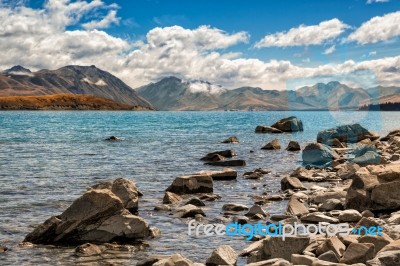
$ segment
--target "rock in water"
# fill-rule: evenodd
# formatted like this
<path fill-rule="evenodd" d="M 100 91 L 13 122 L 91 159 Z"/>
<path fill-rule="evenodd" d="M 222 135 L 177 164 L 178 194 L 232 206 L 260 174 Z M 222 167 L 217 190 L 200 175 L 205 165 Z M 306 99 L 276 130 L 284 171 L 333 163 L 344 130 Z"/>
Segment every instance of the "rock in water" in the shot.
<path fill-rule="evenodd" d="M 285 118 L 278 121 L 271 126 L 273 128 L 275 128 L 284 132 L 292 132 L 303 131 L 303 124 L 301 120 L 294 116 L 290 116 L 292 117 Z"/>
<path fill-rule="evenodd" d="M 196 175 L 183 176 L 175 178 L 173 182 L 167 189 L 167 191 L 172 192 L 178 194 L 183 194 L 206 193 L 213 193 L 213 180 L 211 176 L 206 174 L 194 174 Z"/>
<path fill-rule="evenodd" d="M 259 125 L 259 126 L 256 127 L 255 132 L 256 133 L 282 133 L 284 132 L 280 130 L 272 127 Z"/>
<path fill-rule="evenodd" d="M 226 144 L 229 143 L 239 143 L 239 139 L 235 136 L 232 136 L 228 138 L 221 142 Z"/>
<path fill-rule="evenodd" d="M 151 236 L 151 231 L 148 224 L 143 218 L 134 215 L 126 208 L 131 206 L 133 210 L 137 210 L 137 203 L 135 203 L 134 194 L 135 185 L 130 181 L 123 179 L 118 179 L 113 182 L 108 182 L 95 186 L 85 193 L 79 198 L 73 202 L 71 206 L 60 215 L 51 217 L 42 224 L 37 227 L 34 231 L 27 235 L 24 241 L 39 244 L 68 244 L 92 242 L 99 243 L 103 243 L 115 241 L 122 242 L 130 242 L 143 239 Z M 129 192 L 129 188 L 134 190 Z"/>
<path fill-rule="evenodd" d="M 8 249 L 8 248 L 4 246 L 0 246 L 0 253 L 3 253 L 7 251 Z"/>
<path fill-rule="evenodd" d="M 121 141 L 121 139 L 115 136 L 111 136 L 105 139 L 107 141 Z"/>
<path fill-rule="evenodd" d="M 301 148 L 298 142 L 296 141 L 290 141 L 286 149 L 288 151 L 297 151 L 301 150 Z"/>
<path fill-rule="evenodd" d="M 243 160 L 237 159 L 239 160 L 235 160 L 221 161 L 209 162 L 205 163 L 206 165 L 221 166 L 228 167 L 228 166 L 232 167 L 237 166 L 246 166 L 246 164 L 245 160 Z"/>
<path fill-rule="evenodd" d="M 355 143 L 368 138 L 374 140 L 378 138 L 377 136 L 371 133 L 365 128 L 358 124 L 353 124 L 349 125 L 344 125 L 329 129 L 325 130 L 319 132 L 317 136 L 317 142 L 322 143 L 328 145 L 332 144 L 335 138 L 341 142 L 350 143 Z"/>
<path fill-rule="evenodd" d="M 201 158 L 201 160 L 206 161 L 220 161 L 224 159 L 226 156 L 226 158 L 230 158 L 238 155 L 232 150 L 222 150 L 224 151 L 219 151 L 208 153 L 205 157 Z M 216 159 L 216 156 L 218 156 L 220 157 Z"/>
<path fill-rule="evenodd" d="M 323 144 L 317 143 L 311 143 L 306 146 L 302 152 L 302 156 L 303 162 L 304 165 L 323 166 L 327 164 L 332 162 L 334 160 L 339 159 L 339 155 L 333 150 L 330 147 Z"/>
<path fill-rule="evenodd" d="M 275 139 L 273 140 L 265 145 L 265 146 L 262 147 L 262 149 L 269 150 L 277 150 L 281 148 L 281 146 L 278 139 Z"/>
<path fill-rule="evenodd" d="M 237 177 L 237 171 L 230 168 L 225 168 L 224 170 L 218 171 L 211 171 L 207 170 L 201 171 L 197 174 L 204 175 L 209 175 L 211 176 L 213 180 L 235 180 Z"/>
<path fill-rule="evenodd" d="M 163 200 L 163 204 L 172 204 L 180 202 L 183 199 L 180 196 L 172 192 L 170 192 L 166 191 Z"/>

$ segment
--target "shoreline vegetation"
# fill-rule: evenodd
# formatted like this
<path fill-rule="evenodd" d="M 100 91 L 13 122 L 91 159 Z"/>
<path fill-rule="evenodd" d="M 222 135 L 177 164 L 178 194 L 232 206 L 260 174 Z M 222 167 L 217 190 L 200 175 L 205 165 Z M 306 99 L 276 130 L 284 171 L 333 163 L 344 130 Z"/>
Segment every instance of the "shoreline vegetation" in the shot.
<path fill-rule="evenodd" d="M 315 141 L 302 148 L 293 142 L 286 148 L 287 152 L 300 152 L 304 165 L 281 177 L 281 190 L 273 194 L 263 194 L 256 197 L 251 207 L 233 202 L 222 206 L 222 212 L 229 220 L 243 225 L 259 222 L 289 224 L 301 222 L 305 224 L 332 224 L 347 223 L 355 229 L 381 226 L 383 235 L 356 234 L 344 236 L 335 235 L 291 236 L 284 239 L 280 236 L 253 236 L 251 244 L 240 252 L 225 244 L 217 247 L 204 262 L 195 263 L 179 254 L 158 256 L 154 254 L 136 265 L 205 265 L 236 265 L 240 256 L 244 257 L 248 265 L 304 265 L 315 266 L 319 265 L 396 266 L 400 257 L 400 147 L 400 129 L 392 131 L 386 136 L 380 137 L 358 124 L 350 124 L 319 131 Z M 140 198 L 147 191 L 139 191 L 134 182 L 121 178 L 95 185 L 90 188 L 60 215 L 51 217 L 26 236 L 23 246 L 31 246 L 35 244 L 76 245 L 75 256 L 83 260 L 94 262 L 114 251 L 119 250 L 127 243 L 140 243 L 144 240 L 158 237 L 163 233 L 138 215 Z M 232 150 L 210 152 L 198 162 L 224 162 L 223 166 L 234 167 L 216 171 L 208 170 L 175 178 L 165 190 L 164 198 L 159 200 L 160 205 L 153 207 L 160 215 L 173 216 L 185 223 L 190 219 L 195 219 L 197 224 L 207 224 L 208 202 L 218 200 L 225 195 L 214 195 L 214 183 L 239 178 L 235 167 L 244 165 L 235 163 L 238 155 Z M 279 120 L 270 126 L 258 125 L 253 134 L 289 134 L 303 130 L 303 122 L 294 116 Z M 263 205 L 288 199 L 285 213 L 269 215 Z M 261 168 L 244 174 L 243 178 L 253 181 L 269 173 Z M 281 149 L 278 138 L 262 148 L 268 150 Z M 231 136 L 221 143 L 241 143 L 237 137 Z M 105 140 L 113 141 L 119 138 L 113 137 Z"/>
<path fill-rule="evenodd" d="M 92 95 L 84 94 L 85 95 L 77 94 L 54 94 L 56 95 L 32 96 L 12 96 L 0 97 L 0 110 L 83 110 L 81 111 L 90 110 L 100 110 L 111 111 L 115 110 L 138 111 L 153 110 L 153 109 L 140 106 L 133 106 L 126 104 L 118 103 L 112 100 Z"/>

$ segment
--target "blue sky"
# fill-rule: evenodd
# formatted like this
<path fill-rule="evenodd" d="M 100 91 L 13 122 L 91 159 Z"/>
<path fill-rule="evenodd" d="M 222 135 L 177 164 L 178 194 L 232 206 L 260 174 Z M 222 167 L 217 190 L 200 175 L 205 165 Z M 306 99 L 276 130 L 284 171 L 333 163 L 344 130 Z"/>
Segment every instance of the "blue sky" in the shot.
<path fill-rule="evenodd" d="M 140 1 L 84 0 L 34 0 L 16 1 L 0 0 L 0 11 L 4 11 L 2 25 L 18 25 L 15 40 L 22 33 L 26 35 L 23 42 L 23 47 L 28 59 L 24 60 L 3 55 L 3 65 L 20 63 L 34 69 L 59 67 L 63 64 L 95 64 L 117 75 L 134 87 L 171 75 L 186 79 L 208 79 L 212 82 L 231 87 L 246 85 L 282 89 L 288 77 L 293 78 L 338 74 L 371 68 L 378 83 L 385 85 L 400 85 L 395 72 L 400 71 L 400 0 L 304 1 L 288 1 L 224 0 L 214 1 L 144 0 Z M 46 48 L 52 52 L 48 63 L 40 61 L 39 53 L 44 52 Z M 47 47 L 46 33 L 58 46 Z M 43 30 L 26 31 L 36 22 Z M 14 44 L 2 37 L 0 28 L 0 39 L 11 43 L 2 45 L 6 48 Z M 191 71 L 181 67 L 189 64 Z M 204 68 L 213 69 L 208 73 Z"/>
<path fill-rule="evenodd" d="M 342 61 L 347 59 L 360 60 L 365 56 L 376 57 L 398 55 L 400 50 L 399 42 L 391 42 L 360 46 L 356 44 L 344 44 L 336 47 L 339 52 L 328 56 L 322 54 L 328 45 L 317 45 L 305 47 L 297 47 L 253 49 L 252 45 L 266 35 L 287 30 L 300 25 L 314 25 L 326 20 L 336 18 L 353 27 L 358 27 L 364 22 L 375 16 L 381 16 L 391 12 L 400 10 L 400 1 L 378 2 L 368 4 L 366 0 L 349 0 L 327 1 L 316 0 L 294 1 L 226 0 L 213 1 L 149 0 L 141 1 L 104 1 L 110 4 L 115 2 L 120 5 L 119 16 L 128 23 L 112 27 L 106 31 L 114 35 L 124 37 L 128 36 L 133 39 L 144 39 L 148 31 L 155 27 L 165 27 L 179 25 L 185 28 L 193 29 L 203 25 L 209 25 L 231 33 L 246 31 L 251 35 L 249 43 L 230 48 L 231 51 L 241 52 L 245 57 L 256 57 L 264 60 L 275 59 L 289 59 L 294 62 L 305 65 L 314 65 L 318 63 L 313 61 Z M 377 55 L 369 55 L 369 53 L 376 51 Z M 303 62 L 310 58 L 310 63 Z"/>

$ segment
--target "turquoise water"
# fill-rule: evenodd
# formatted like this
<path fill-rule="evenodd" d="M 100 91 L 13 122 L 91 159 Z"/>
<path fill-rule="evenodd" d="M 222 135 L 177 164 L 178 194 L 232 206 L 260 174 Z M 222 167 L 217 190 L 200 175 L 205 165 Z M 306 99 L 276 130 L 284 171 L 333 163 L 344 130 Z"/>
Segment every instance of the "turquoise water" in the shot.
<path fill-rule="evenodd" d="M 261 167 L 274 172 L 258 181 L 239 178 L 235 181 L 215 182 L 215 192 L 223 197 L 220 201 L 206 204 L 207 221 L 216 222 L 224 219 L 220 213 L 223 204 L 229 202 L 242 203 L 249 206 L 253 203 L 252 196 L 279 191 L 281 175 L 290 171 L 300 164 L 300 154 L 284 151 L 260 151 L 263 144 L 277 137 L 284 148 L 290 140 L 298 140 L 303 147 L 307 142 L 315 141 L 317 131 L 342 124 L 358 122 L 370 130 L 382 134 L 400 127 L 400 112 L 355 112 L 351 113 L 329 112 L 138 112 L 0 112 L 0 244 L 10 247 L 11 251 L 1 255 L 2 264 L 65 264 L 73 261 L 71 248 L 56 249 L 47 247 L 33 248 L 20 248 L 16 246 L 33 227 L 53 215 L 58 215 L 85 191 L 86 187 L 106 180 L 123 177 L 133 180 L 144 194 L 140 202 L 140 215 L 147 219 L 151 225 L 160 228 L 162 232 L 161 238 L 148 241 L 149 247 L 145 251 L 135 252 L 125 264 L 134 264 L 136 258 L 145 257 L 149 254 L 169 254 L 178 252 L 198 262 L 203 262 L 215 247 L 223 243 L 231 244 L 237 251 L 249 244 L 241 238 L 191 238 L 187 236 L 186 220 L 177 219 L 164 212 L 153 212 L 154 206 L 161 204 L 164 191 L 176 176 L 208 169 L 221 169 L 217 167 L 205 166 L 199 159 L 207 153 L 216 150 L 232 148 L 238 153 L 238 158 L 247 160 L 247 166 L 238 168 L 239 173 Z M 275 135 L 254 133 L 255 127 L 260 124 L 269 125 L 279 119 L 293 114 L 303 120 L 304 132 Z M 265 206 L 268 211 L 278 213 L 284 210 L 286 202 Z M 220 141 L 234 134 L 240 139 L 240 144 L 221 144 Z M 111 135 L 123 138 L 122 142 L 107 142 L 102 140 Z"/>

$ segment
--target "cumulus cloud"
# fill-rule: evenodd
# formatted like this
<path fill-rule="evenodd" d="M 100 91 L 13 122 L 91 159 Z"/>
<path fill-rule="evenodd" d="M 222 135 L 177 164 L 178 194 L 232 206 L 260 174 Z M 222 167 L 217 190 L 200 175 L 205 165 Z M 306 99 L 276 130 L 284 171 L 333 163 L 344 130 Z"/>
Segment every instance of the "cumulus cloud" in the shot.
<path fill-rule="evenodd" d="M 286 32 L 280 32 L 266 36 L 254 45 L 256 48 L 269 47 L 280 47 L 299 46 L 318 45 L 335 38 L 345 31 L 345 29 L 349 26 L 335 18 L 330 20 L 324 21 L 316 25 L 309 26 L 303 25 L 298 26 L 300 27 L 293 28 Z"/>
<path fill-rule="evenodd" d="M 115 10 L 111 10 L 104 18 L 100 20 L 94 21 L 89 22 L 82 25 L 84 29 L 102 29 L 109 28 L 112 24 L 119 25 L 120 21 L 120 18 L 115 15 L 117 15 L 117 11 Z"/>
<path fill-rule="evenodd" d="M 136 87 L 173 75 L 186 80 L 202 80 L 221 85 L 226 89 L 242 86 L 253 86 L 269 89 L 285 89 L 288 81 L 302 78 L 344 74 L 351 72 L 368 70 L 381 85 L 400 85 L 400 77 L 395 70 L 400 69 L 400 57 L 391 57 L 361 62 L 347 61 L 340 64 L 326 64 L 310 67 L 302 67 L 285 60 L 273 60 L 267 61 L 251 58 L 245 58 L 239 53 L 234 53 L 224 50 L 232 46 L 249 41 L 249 34 L 245 32 L 230 33 L 210 26 L 203 26 L 193 29 L 186 29 L 179 26 L 154 28 L 148 32 L 144 40 L 137 42 L 133 42 L 113 36 L 99 29 L 80 28 L 82 18 L 99 9 L 113 10 L 117 8 L 105 4 L 101 1 L 85 1 L 49 0 L 42 9 L 34 9 L 22 6 L 16 7 L 4 6 L 0 8 L 0 51 L 0 69 L 6 69 L 13 65 L 19 64 L 36 70 L 42 68 L 53 69 L 71 64 L 84 65 L 95 65 L 121 78 L 131 86 Z M 313 34 L 305 34 L 298 42 L 305 43 L 305 39 Z M 340 33 L 337 27 L 333 27 L 336 31 L 332 36 Z M 77 30 L 67 30 L 73 24 Z M 343 24 L 339 20 L 331 24 Z M 315 38 L 324 38 L 322 33 Z M 102 21 L 107 16 L 96 19 Z M 314 32 L 314 27 L 310 31 Z"/>
<path fill-rule="evenodd" d="M 334 45 L 333 45 L 328 48 L 324 50 L 323 54 L 327 54 L 325 55 L 331 54 L 336 50 L 336 46 Z"/>
<path fill-rule="evenodd" d="M 390 13 L 383 16 L 378 16 L 371 19 L 361 25 L 361 26 L 348 36 L 347 41 L 354 41 L 362 45 L 370 43 L 376 43 L 380 41 L 386 41 L 395 37 L 400 36 L 400 11 Z"/>

